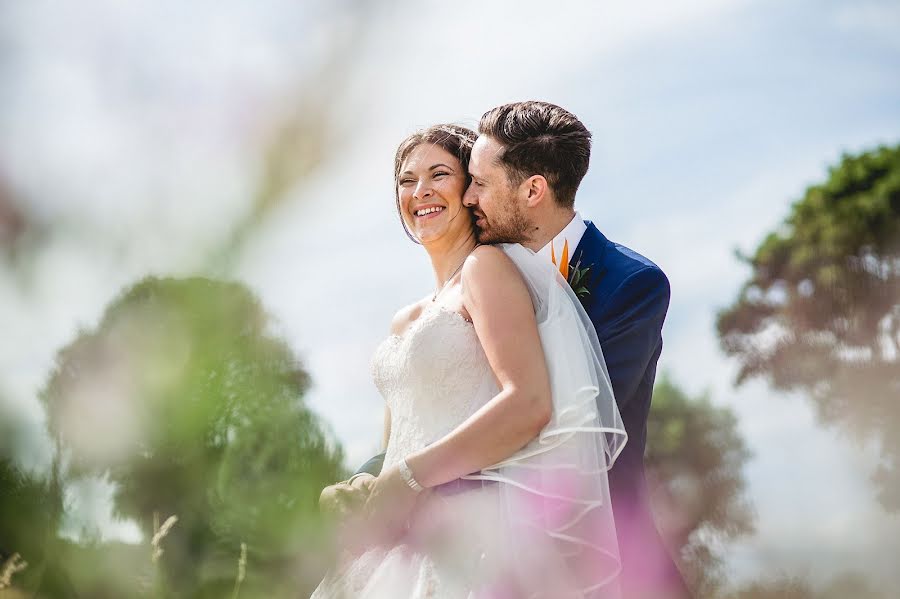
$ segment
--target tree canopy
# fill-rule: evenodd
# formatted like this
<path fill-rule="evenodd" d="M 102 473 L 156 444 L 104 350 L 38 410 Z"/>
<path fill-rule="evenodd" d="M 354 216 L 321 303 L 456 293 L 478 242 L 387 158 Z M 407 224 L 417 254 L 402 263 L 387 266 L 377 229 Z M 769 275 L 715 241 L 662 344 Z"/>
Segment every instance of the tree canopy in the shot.
<path fill-rule="evenodd" d="M 752 271 L 734 303 L 718 315 L 718 331 L 724 352 L 740 361 L 739 383 L 755 376 L 767 379 L 775 389 L 801 391 L 813 400 L 822 421 L 841 425 L 844 430 L 880 443 L 883 458 L 875 475 L 881 503 L 890 510 L 900 509 L 900 437 L 895 432 L 900 426 L 900 146 L 877 148 L 857 155 L 845 155 L 823 183 L 809 187 L 779 228 L 770 233 L 751 256 L 741 257 Z"/>
<path fill-rule="evenodd" d="M 729 408 L 714 406 L 706 396 L 690 397 L 666 375 L 656 383 L 648 420 L 646 462 L 655 512 L 662 534 L 678 558 L 679 565 L 691 588 L 698 597 L 711 597 L 721 581 L 722 561 L 715 544 L 751 532 L 753 528 L 753 515 L 745 493 L 744 465 L 750 454 L 738 430 L 736 417 Z"/>
<path fill-rule="evenodd" d="M 82 332 L 75 341 L 59 352 L 57 365 L 42 394 L 51 431 L 65 457 L 68 478 L 106 473 L 115 486 L 114 505 L 119 515 L 137 520 L 149 541 L 158 525 L 174 514 L 179 519 L 163 540 L 161 562 L 167 585 L 193 596 L 221 596 L 233 583 L 241 542 L 248 545 L 247 579 L 241 593 L 252 596 L 254 585 L 278 584 L 303 589 L 298 561 L 303 551 L 319 546 L 316 500 L 322 487 L 343 477 L 342 453 L 302 400 L 310 381 L 285 342 L 272 333 L 272 324 L 254 295 L 242 284 L 199 278 L 178 279 L 150 277 L 129 288 L 108 307 L 96 329 Z M 260 595 L 280 596 L 278 589 L 266 588 Z"/>

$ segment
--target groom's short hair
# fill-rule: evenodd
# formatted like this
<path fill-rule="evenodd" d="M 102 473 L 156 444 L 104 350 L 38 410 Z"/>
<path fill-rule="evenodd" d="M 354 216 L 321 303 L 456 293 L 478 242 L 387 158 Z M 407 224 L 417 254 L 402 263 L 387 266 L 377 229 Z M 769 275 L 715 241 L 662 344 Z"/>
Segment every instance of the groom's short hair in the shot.
<path fill-rule="evenodd" d="M 502 105 L 485 113 L 478 124 L 479 133 L 495 139 L 504 147 L 497 157 L 505 168 L 510 180 L 516 184 L 535 174 L 543 175 L 553 191 L 559 206 L 573 207 L 577 188 L 588 170 L 591 145 L 591 134 L 577 117 L 563 108 L 546 102 L 534 101 L 525 101 Z"/>

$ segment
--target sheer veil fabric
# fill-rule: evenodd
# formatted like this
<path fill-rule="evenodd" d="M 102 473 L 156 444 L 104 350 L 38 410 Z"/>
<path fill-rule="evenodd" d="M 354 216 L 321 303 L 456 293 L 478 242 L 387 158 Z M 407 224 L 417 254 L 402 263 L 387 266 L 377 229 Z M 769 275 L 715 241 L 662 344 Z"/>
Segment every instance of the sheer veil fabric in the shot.
<path fill-rule="evenodd" d="M 601 348 L 591 321 L 574 292 L 553 264 L 518 244 L 501 244 L 503 250 L 517 266 L 530 292 L 550 378 L 553 408 L 551 420 L 534 440 L 510 457 L 463 479 L 498 483 L 503 527 L 511 534 L 508 563 L 517 567 L 520 579 L 536 578 L 534 589 L 554 588 L 559 592 L 565 590 L 578 596 L 598 591 L 597 597 L 617 597 L 617 576 L 621 569 L 607 475 L 628 439 L 616 402 Z"/>

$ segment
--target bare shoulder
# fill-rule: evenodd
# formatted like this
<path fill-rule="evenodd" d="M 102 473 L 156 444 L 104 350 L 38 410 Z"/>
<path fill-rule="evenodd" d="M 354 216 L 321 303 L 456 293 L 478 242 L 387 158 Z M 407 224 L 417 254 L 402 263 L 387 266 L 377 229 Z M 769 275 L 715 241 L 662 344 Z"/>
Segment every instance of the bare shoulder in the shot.
<path fill-rule="evenodd" d="M 396 312 L 392 319 L 391 326 L 391 334 L 398 335 L 403 334 L 411 323 L 419 317 L 424 307 L 424 299 L 405 306 Z"/>
<path fill-rule="evenodd" d="M 468 258 L 463 268 L 462 277 L 463 294 L 467 309 L 476 305 L 492 304 L 501 305 L 520 298 L 527 298 L 528 296 L 524 281 L 518 268 L 510 257 L 499 247 L 486 245 L 476 248 Z"/>
<path fill-rule="evenodd" d="M 487 281 L 498 276 L 508 276 L 518 273 L 516 266 L 503 250 L 493 245 L 483 245 L 476 248 L 465 261 L 462 271 L 464 279 L 470 282 Z"/>

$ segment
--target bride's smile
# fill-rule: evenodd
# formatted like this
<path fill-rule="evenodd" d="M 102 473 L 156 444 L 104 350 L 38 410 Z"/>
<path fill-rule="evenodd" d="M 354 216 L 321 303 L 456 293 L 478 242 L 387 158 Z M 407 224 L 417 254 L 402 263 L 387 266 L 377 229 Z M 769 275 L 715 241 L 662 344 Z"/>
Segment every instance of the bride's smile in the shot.
<path fill-rule="evenodd" d="M 420 207 L 414 210 L 413 213 L 417 218 L 431 218 L 441 212 L 446 208 L 438 205 L 428 205 L 430 206 Z"/>

